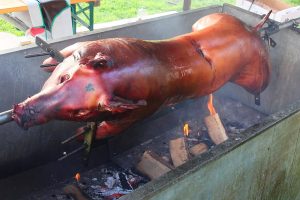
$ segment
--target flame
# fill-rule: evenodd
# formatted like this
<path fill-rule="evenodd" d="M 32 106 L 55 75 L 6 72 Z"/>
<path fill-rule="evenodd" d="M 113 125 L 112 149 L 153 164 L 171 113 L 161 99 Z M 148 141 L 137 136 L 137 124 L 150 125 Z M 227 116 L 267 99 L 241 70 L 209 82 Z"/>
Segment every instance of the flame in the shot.
<path fill-rule="evenodd" d="M 209 97 L 207 105 L 208 109 L 210 113 L 210 115 L 212 115 L 216 114 L 216 111 L 213 105 L 213 95 L 211 94 L 209 94 Z"/>
<path fill-rule="evenodd" d="M 185 137 L 186 135 L 186 138 L 189 134 L 189 126 L 186 122 L 183 127 L 183 132 Z"/>
<path fill-rule="evenodd" d="M 78 183 L 80 180 L 80 173 L 76 173 L 76 175 L 74 177 Z"/>

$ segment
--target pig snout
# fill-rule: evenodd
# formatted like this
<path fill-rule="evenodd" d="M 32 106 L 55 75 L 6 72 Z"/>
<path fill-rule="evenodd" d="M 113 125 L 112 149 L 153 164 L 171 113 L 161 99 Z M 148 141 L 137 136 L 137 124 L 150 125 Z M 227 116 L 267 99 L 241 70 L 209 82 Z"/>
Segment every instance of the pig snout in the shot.
<path fill-rule="evenodd" d="M 19 103 L 21 104 L 14 105 L 13 109 L 13 113 L 12 117 L 16 122 L 17 124 L 26 130 L 30 127 L 36 124 L 46 123 L 44 122 L 48 121 L 38 116 L 40 112 L 36 107 L 30 106 L 24 103 Z"/>
<path fill-rule="evenodd" d="M 21 127 L 25 129 L 27 129 L 30 127 L 37 125 L 43 124 L 49 121 L 55 113 L 56 109 L 53 109 L 58 103 L 55 99 L 50 96 L 46 94 L 40 93 L 37 94 L 27 99 L 23 102 L 13 106 L 13 113 L 12 117 L 17 124 Z"/>

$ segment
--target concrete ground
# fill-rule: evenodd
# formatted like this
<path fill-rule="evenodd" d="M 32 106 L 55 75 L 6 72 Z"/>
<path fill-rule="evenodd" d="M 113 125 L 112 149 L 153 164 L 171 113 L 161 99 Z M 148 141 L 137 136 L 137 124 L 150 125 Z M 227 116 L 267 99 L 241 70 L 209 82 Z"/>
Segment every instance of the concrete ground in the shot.
<path fill-rule="evenodd" d="M 19 37 L 16 36 L 12 34 L 4 32 L 0 32 L 0 51 L 3 50 L 12 48 L 16 48 L 16 47 L 20 46 Z"/>

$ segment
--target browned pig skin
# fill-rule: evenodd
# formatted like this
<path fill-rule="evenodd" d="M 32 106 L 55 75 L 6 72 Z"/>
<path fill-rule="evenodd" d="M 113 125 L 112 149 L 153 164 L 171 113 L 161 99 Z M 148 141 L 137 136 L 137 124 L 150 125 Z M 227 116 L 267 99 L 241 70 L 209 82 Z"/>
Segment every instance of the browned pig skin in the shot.
<path fill-rule="evenodd" d="M 254 28 L 249 27 L 236 18 L 227 14 L 218 13 L 202 17 L 193 27 L 193 32 L 166 40 L 156 41 L 148 41 L 131 38 L 114 38 L 78 43 L 68 47 L 61 51 L 66 58 L 64 62 L 53 68 L 48 68 L 52 73 L 40 92 L 21 103 L 14 106 L 13 118 L 21 126 L 25 128 L 45 123 L 53 119 L 77 121 L 100 121 L 97 132 L 97 138 L 102 138 L 120 133 L 134 123 L 156 112 L 161 106 L 177 103 L 187 99 L 204 96 L 214 92 L 229 81 L 233 82 L 241 86 L 251 93 L 256 95 L 263 91 L 269 82 L 270 72 L 269 56 L 266 48 L 257 31 L 260 27 Z M 43 64 L 55 63 L 55 59 L 49 58 Z"/>

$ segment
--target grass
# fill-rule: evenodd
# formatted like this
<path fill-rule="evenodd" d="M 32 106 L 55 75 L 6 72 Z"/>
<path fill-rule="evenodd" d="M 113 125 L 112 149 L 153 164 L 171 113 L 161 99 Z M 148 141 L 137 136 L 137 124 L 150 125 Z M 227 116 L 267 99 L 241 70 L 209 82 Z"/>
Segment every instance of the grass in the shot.
<path fill-rule="evenodd" d="M 101 0 L 101 7 L 95 7 L 94 15 L 94 19 L 95 23 L 99 23 L 106 22 L 128 18 L 136 17 L 139 9 L 144 9 L 147 14 L 151 14 L 164 12 L 171 11 L 182 11 L 183 0 Z M 209 6 L 210 5 L 220 5 L 226 3 L 234 4 L 236 0 L 192 0 L 192 9 Z M 24 35 L 24 32 L 17 29 L 7 22 L 0 18 L 0 32 L 8 32 L 18 36 Z M 293 5 L 300 5 L 300 0 L 284 0 L 284 1 Z"/>
<path fill-rule="evenodd" d="M 299 6 L 300 4 L 300 0 L 284 0 L 285 2 L 295 6 Z"/>
<path fill-rule="evenodd" d="M 107 0 L 103 0 L 100 7 L 95 7 L 95 23 L 107 22 L 110 21 L 133 17 L 137 16 L 138 10 L 142 8 L 145 9 L 147 14 L 151 14 L 164 12 L 171 11 L 182 11 L 183 0 L 137 0 L 125 1 L 127 0 L 113 0 L 109 1 Z M 209 5 L 213 5 L 227 3 L 234 3 L 235 0 L 214 0 L 216 1 L 208 0 L 192 0 L 192 9 L 197 8 L 204 7 Z"/>
<path fill-rule="evenodd" d="M 0 32 L 8 32 L 18 36 L 23 36 L 24 34 L 24 32 L 19 30 L 9 23 L 4 20 L 0 18 Z"/>

